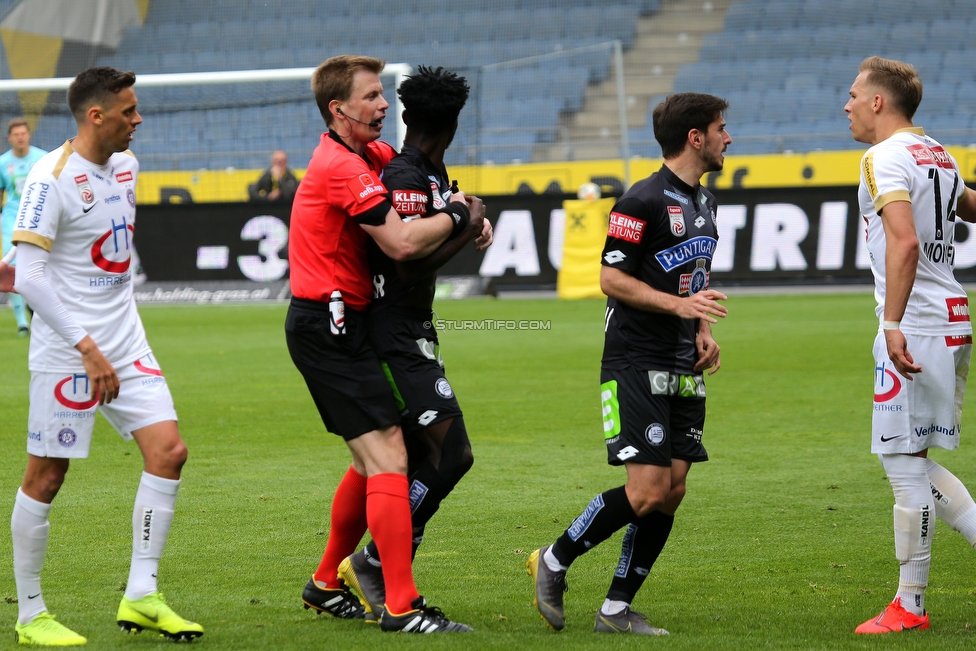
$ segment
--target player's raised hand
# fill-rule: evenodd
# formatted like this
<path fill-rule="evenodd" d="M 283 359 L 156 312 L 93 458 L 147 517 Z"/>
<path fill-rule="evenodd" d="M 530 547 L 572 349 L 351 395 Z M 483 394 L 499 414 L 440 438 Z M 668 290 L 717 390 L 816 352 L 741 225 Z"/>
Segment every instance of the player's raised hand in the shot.
<path fill-rule="evenodd" d="M 727 308 L 716 301 L 726 300 L 727 296 L 715 290 L 706 289 L 695 293 L 685 298 L 680 299 L 676 313 L 680 317 L 689 319 L 700 318 L 712 323 L 717 323 L 717 318 L 724 318 L 727 314 Z"/>
<path fill-rule="evenodd" d="M 913 380 L 911 374 L 922 372 L 922 367 L 914 363 L 914 360 L 907 348 L 907 341 L 905 335 L 899 330 L 884 330 L 888 354 L 890 359 L 898 372 L 909 381 Z"/>
<path fill-rule="evenodd" d="M 0 262 L 0 292 L 15 293 L 14 287 L 15 281 L 15 273 L 16 267 L 10 265 L 5 262 Z"/>
<path fill-rule="evenodd" d="M 89 335 L 75 346 L 82 355 L 82 362 L 89 380 L 92 400 L 98 400 L 101 405 L 109 403 L 119 396 L 120 384 L 115 370 L 98 348 Z"/>

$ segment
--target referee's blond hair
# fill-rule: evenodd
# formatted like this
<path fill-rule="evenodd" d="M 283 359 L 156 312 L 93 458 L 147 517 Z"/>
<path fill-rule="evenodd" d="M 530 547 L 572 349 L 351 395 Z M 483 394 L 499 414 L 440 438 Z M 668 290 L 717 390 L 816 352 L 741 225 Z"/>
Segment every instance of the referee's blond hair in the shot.
<path fill-rule="evenodd" d="M 912 119 L 922 99 L 922 83 L 915 67 L 906 63 L 877 56 L 873 56 L 863 60 L 859 68 L 860 72 L 870 72 L 866 80 L 867 84 L 875 86 L 886 92 L 894 107 L 908 119 Z"/>

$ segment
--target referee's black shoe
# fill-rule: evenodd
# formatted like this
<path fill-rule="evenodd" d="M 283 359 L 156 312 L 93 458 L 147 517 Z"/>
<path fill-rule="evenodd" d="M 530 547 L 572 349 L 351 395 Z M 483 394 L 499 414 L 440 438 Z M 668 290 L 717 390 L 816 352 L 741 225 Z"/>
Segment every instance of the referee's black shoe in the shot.
<path fill-rule="evenodd" d="M 380 619 L 380 626 L 383 631 L 427 634 L 432 633 L 461 633 L 474 631 L 470 626 L 449 620 L 439 608 L 428 606 L 425 599 L 421 595 L 411 603 L 412 610 L 400 615 L 392 615 L 388 608 L 384 610 Z"/>
<path fill-rule="evenodd" d="M 321 588 L 316 584 L 314 578 L 308 581 L 303 591 L 302 598 L 305 609 L 313 609 L 317 613 L 326 612 L 338 618 L 345 619 L 364 619 L 365 611 L 359 600 L 344 584 L 339 589 Z"/>

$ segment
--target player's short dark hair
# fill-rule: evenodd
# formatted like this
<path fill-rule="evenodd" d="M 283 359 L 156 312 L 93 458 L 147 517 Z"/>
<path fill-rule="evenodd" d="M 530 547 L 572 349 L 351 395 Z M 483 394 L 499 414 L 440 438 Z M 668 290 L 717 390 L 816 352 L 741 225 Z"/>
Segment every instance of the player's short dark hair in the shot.
<path fill-rule="evenodd" d="M 435 135 L 447 132 L 453 129 L 460 113 L 468 98 L 470 90 L 465 78 L 441 67 L 433 68 L 419 65 L 418 72 L 407 77 L 400 85 L 397 92 L 409 119 L 409 126 L 427 134 Z"/>
<path fill-rule="evenodd" d="M 81 123 L 87 111 L 91 106 L 98 105 L 108 108 L 114 100 L 114 96 L 123 90 L 134 85 L 136 78 L 135 72 L 129 71 L 125 72 L 109 67 L 94 67 L 81 72 L 72 82 L 68 89 L 67 96 L 68 105 L 77 122 Z"/>
<path fill-rule="evenodd" d="M 908 119 L 912 119 L 922 99 L 922 84 L 916 68 L 909 64 L 876 56 L 872 56 L 863 60 L 859 67 L 860 72 L 868 71 L 869 73 L 865 81 L 869 85 L 877 86 L 887 93 L 895 108 Z"/>
<path fill-rule="evenodd" d="M 321 114 L 325 121 L 327 126 L 331 127 L 333 118 L 329 109 L 329 103 L 334 100 L 344 101 L 348 100 L 352 91 L 354 74 L 361 69 L 379 75 L 385 66 L 384 60 L 366 56 L 352 55 L 339 55 L 328 59 L 316 68 L 312 76 L 311 87 L 313 93 Z"/>
<path fill-rule="evenodd" d="M 654 135 L 661 147 L 664 159 L 673 158 L 681 154 L 687 141 L 688 133 L 694 128 L 706 134 L 710 124 L 723 115 L 729 106 L 727 101 L 713 95 L 696 93 L 678 93 L 670 95 L 662 102 L 656 106 L 652 114 Z"/>
<path fill-rule="evenodd" d="M 7 131 L 9 136 L 13 129 L 17 127 L 27 127 L 28 131 L 30 131 L 30 128 L 25 118 L 21 117 L 15 117 L 8 122 Z"/>

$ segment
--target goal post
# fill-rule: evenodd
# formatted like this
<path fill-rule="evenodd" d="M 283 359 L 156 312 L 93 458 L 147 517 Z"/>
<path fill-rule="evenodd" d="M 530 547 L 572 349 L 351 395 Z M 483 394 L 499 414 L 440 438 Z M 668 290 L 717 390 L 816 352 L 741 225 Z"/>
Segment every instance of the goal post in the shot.
<path fill-rule="evenodd" d="M 135 86 L 136 90 L 140 88 L 253 83 L 289 81 L 310 81 L 316 67 L 181 73 L 149 74 L 138 74 Z M 57 78 L 14 79 L 0 80 L 0 93 L 15 93 L 37 91 L 67 90 L 74 78 L 61 77 Z M 387 63 L 381 75 L 394 77 L 394 90 L 391 103 L 394 108 L 396 129 L 396 140 L 397 150 L 402 147 L 405 129 L 402 117 L 403 108 L 395 91 L 406 76 L 412 73 L 412 67 L 405 63 Z"/>

